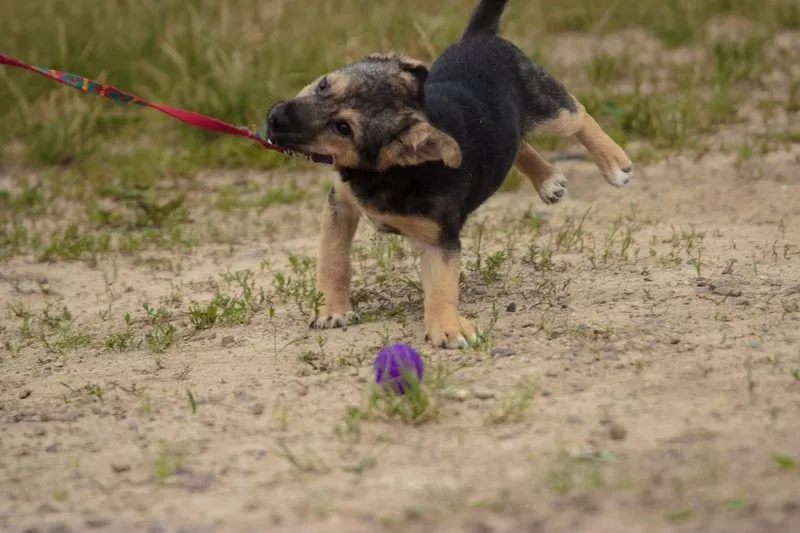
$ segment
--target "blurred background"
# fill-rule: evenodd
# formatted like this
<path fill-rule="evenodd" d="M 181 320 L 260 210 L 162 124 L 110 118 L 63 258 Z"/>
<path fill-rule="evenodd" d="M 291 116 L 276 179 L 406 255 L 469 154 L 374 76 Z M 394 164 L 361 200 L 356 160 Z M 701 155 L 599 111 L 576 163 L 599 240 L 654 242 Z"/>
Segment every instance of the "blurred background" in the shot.
<path fill-rule="evenodd" d="M 293 93 L 315 76 L 373 51 L 397 50 L 429 62 L 461 33 L 474 1 L 412 0 L 312 0 L 300 3 L 279 0 L 36 0 L 2 0 L 5 15 L 0 23 L 3 51 L 31 63 L 96 78 L 161 103 L 183 107 L 243 125 L 259 123 L 271 102 Z M 737 91 L 750 90 L 768 66 L 761 51 L 765 40 L 779 29 L 800 27 L 800 4 L 787 0 L 527 0 L 510 3 L 502 33 L 566 82 L 622 141 L 637 139 L 649 141 L 657 147 L 677 147 L 693 136 L 736 117 Z M 168 150 L 176 169 L 187 165 L 269 167 L 287 162 L 241 139 L 219 138 L 174 122 L 154 112 L 92 98 L 35 75 L 6 68 L 0 71 L 0 140 L 3 160 L 34 165 L 66 165 L 86 162 L 124 149 L 137 155 Z M 605 47 L 599 45 L 603 35 L 628 31 Z M 797 106 L 797 80 L 786 97 Z"/>

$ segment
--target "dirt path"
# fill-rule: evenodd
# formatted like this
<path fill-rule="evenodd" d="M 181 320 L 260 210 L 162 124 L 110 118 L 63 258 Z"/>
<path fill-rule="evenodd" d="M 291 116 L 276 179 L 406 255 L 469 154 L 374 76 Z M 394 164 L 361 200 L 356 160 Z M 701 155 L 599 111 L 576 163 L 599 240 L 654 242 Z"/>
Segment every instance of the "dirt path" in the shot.
<path fill-rule="evenodd" d="M 475 267 L 477 244 L 475 225 L 465 240 L 463 307 L 488 328 L 493 345 L 461 353 L 431 350 L 421 344 L 421 304 L 414 263 L 393 240 L 375 240 L 366 225 L 359 230 L 354 289 L 366 322 L 343 331 L 309 333 L 293 296 L 273 298 L 274 318 L 262 302 L 246 323 L 196 330 L 187 314 L 191 301 L 208 302 L 216 291 L 239 294 L 234 272 L 250 269 L 252 288 L 275 292 L 275 271 L 291 275 L 301 292 L 311 274 L 290 273 L 287 254 L 315 255 L 318 199 L 301 208 L 267 210 L 261 218 L 274 222 L 278 233 L 236 247 L 204 246 L 174 259 L 181 269 L 171 272 L 118 259 L 90 267 L 83 263 L 42 264 L 25 258 L 8 261 L 0 278 L 0 301 L 24 303 L 32 314 L 68 306 L 74 331 L 107 341 L 67 350 L 35 343 L 12 352 L 24 322 L 11 310 L 0 321 L 0 338 L 6 346 L 0 365 L 0 524 L 2 531 L 175 531 L 376 532 L 380 531 L 581 532 L 699 531 L 708 532 L 796 532 L 800 521 L 800 363 L 800 187 L 797 180 L 800 145 L 792 152 L 774 152 L 737 166 L 734 155 L 710 154 L 696 160 L 678 157 L 643 167 L 630 189 L 608 188 L 589 163 L 561 163 L 570 181 L 570 197 L 554 208 L 543 208 L 529 186 L 494 198 L 473 220 L 484 221 L 480 268 Z M 381 403 L 369 410 L 371 357 L 387 339 L 421 346 L 428 361 L 426 383 L 433 404 L 420 424 L 389 419 Z M 172 341 L 159 343 L 159 319 L 144 312 L 143 303 L 171 311 Z M 495 348 L 507 348 L 514 356 L 491 356 Z"/>

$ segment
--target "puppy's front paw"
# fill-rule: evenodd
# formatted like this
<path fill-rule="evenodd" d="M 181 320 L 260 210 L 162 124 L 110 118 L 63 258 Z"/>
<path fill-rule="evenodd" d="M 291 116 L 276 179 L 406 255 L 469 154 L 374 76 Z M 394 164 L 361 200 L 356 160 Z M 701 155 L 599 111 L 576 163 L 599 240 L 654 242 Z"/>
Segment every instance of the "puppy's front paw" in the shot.
<path fill-rule="evenodd" d="M 565 196 L 567 189 L 567 179 L 562 173 L 555 173 L 543 182 L 538 192 L 541 198 L 545 204 L 550 205 L 557 203 Z"/>
<path fill-rule="evenodd" d="M 627 166 L 622 168 L 615 168 L 608 170 L 604 173 L 604 177 L 608 183 L 615 187 L 624 187 L 628 185 L 633 175 L 632 166 Z"/>
<path fill-rule="evenodd" d="M 327 312 L 323 313 L 317 318 L 310 323 L 310 327 L 320 329 L 328 329 L 332 328 L 345 327 L 359 320 L 359 315 L 353 311 L 346 311 L 342 313 L 331 313 Z"/>
<path fill-rule="evenodd" d="M 454 314 L 445 316 L 433 318 L 428 321 L 428 325 L 426 329 L 425 340 L 438 347 L 452 349 L 464 348 L 468 346 L 470 342 L 474 342 L 477 338 L 476 332 L 474 327 L 469 320 Z"/>
<path fill-rule="evenodd" d="M 598 164 L 606 181 L 614 187 L 624 187 L 628 185 L 633 176 L 633 172 L 632 163 L 630 159 L 620 146 L 615 145 L 603 156 L 600 164 Z"/>

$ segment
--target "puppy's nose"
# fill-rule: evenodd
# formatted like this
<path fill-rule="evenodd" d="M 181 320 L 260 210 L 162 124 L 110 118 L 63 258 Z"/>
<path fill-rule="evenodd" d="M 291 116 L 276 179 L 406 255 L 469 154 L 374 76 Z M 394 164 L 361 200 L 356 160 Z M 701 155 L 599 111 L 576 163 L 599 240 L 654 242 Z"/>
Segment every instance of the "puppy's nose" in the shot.
<path fill-rule="evenodd" d="M 267 124 L 269 131 L 276 133 L 289 133 L 294 130 L 292 114 L 288 104 L 277 104 L 269 112 L 267 118 Z"/>

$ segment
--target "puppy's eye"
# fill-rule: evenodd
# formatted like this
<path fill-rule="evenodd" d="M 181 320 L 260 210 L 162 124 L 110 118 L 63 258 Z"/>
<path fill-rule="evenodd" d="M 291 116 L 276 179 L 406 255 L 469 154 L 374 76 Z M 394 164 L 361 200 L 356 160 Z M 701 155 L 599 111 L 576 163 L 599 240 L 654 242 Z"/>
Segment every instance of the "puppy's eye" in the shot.
<path fill-rule="evenodd" d="M 319 92 L 323 92 L 328 88 L 329 84 L 327 77 L 323 77 L 318 84 L 318 90 Z"/>
<path fill-rule="evenodd" d="M 352 130 L 350 126 L 347 122 L 340 120 L 334 122 L 334 127 L 339 134 L 343 136 L 348 137 L 352 136 Z"/>

